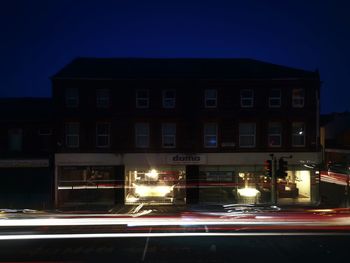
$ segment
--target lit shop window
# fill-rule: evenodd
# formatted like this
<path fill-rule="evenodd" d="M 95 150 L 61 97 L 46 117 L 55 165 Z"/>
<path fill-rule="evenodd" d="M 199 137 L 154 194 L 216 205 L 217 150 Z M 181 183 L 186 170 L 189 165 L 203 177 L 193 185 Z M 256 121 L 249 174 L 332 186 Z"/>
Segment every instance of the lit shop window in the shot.
<path fill-rule="evenodd" d="M 254 123 L 240 123 L 239 126 L 239 146 L 242 148 L 251 148 L 255 147 L 256 141 L 256 124 Z"/>
<path fill-rule="evenodd" d="M 10 152 L 18 152 L 22 150 L 23 136 L 23 130 L 19 128 L 15 128 L 13 129 L 9 129 L 8 132 L 8 148 Z"/>
<path fill-rule="evenodd" d="M 70 108 L 78 107 L 79 103 L 79 92 L 78 88 L 66 88 L 65 91 L 65 103 L 66 107 L 72 107 Z"/>
<path fill-rule="evenodd" d="M 149 91 L 146 89 L 141 89 L 136 91 L 136 107 L 139 108 L 148 108 L 149 106 Z"/>
<path fill-rule="evenodd" d="M 135 146 L 138 148 L 145 148 L 149 147 L 149 135 L 150 133 L 149 128 L 149 124 L 147 123 L 136 123 L 135 126 Z"/>
<path fill-rule="evenodd" d="M 162 124 L 162 146 L 165 148 L 174 148 L 176 145 L 176 124 L 172 123 L 166 123 Z"/>
<path fill-rule="evenodd" d="M 110 123 L 97 123 L 96 126 L 96 146 L 99 148 L 106 148 L 110 146 Z"/>
<path fill-rule="evenodd" d="M 78 148 L 79 146 L 79 123 L 66 123 L 65 128 L 66 142 L 66 146 L 70 148 Z"/>
<path fill-rule="evenodd" d="M 270 122 L 268 128 L 268 146 L 271 147 L 280 147 L 281 145 L 282 131 L 282 127 L 281 123 L 275 122 Z"/>
<path fill-rule="evenodd" d="M 110 103 L 110 90 L 108 89 L 97 89 L 96 92 L 96 107 L 99 108 L 105 108 L 109 107 Z"/>
<path fill-rule="evenodd" d="M 206 89 L 205 92 L 205 108 L 216 108 L 217 106 L 217 90 L 215 89 Z"/>
<path fill-rule="evenodd" d="M 292 94 L 292 106 L 295 108 L 300 108 L 304 107 L 304 103 L 305 99 L 304 89 L 298 88 L 297 89 L 293 89 Z"/>
<path fill-rule="evenodd" d="M 215 123 L 206 123 L 204 126 L 204 146 L 207 148 L 213 148 L 217 147 L 217 124 Z"/>
<path fill-rule="evenodd" d="M 164 108 L 174 108 L 175 106 L 176 98 L 176 94 L 175 90 L 164 90 L 163 93 L 163 99 L 162 103 Z"/>
<path fill-rule="evenodd" d="M 271 89 L 269 95 L 269 107 L 272 108 L 279 108 L 281 105 L 281 90 L 279 89 Z"/>
<path fill-rule="evenodd" d="M 244 89 L 240 91 L 241 101 L 241 107 L 244 108 L 249 108 L 253 107 L 254 103 L 253 90 L 251 89 Z"/>
<path fill-rule="evenodd" d="M 170 168 L 159 168 L 157 169 L 143 169 L 130 171 L 126 174 L 125 183 L 125 204 L 132 204 L 147 203 L 156 204 L 184 204 L 186 194 L 185 183 L 185 170 L 173 170 Z"/>
<path fill-rule="evenodd" d="M 292 145 L 296 147 L 301 147 L 305 146 L 305 124 L 302 122 L 293 122 L 292 125 Z"/>

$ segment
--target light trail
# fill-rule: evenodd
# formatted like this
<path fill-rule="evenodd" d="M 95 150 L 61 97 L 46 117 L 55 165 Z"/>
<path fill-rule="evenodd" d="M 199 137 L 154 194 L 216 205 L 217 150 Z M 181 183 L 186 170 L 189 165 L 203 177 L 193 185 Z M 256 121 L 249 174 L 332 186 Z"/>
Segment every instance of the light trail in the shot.
<path fill-rule="evenodd" d="M 215 233 L 198 232 L 194 233 L 103 233 L 81 234 L 58 234 L 18 235 L 0 235 L 0 240 L 24 240 L 47 239 L 71 239 L 106 238 L 138 238 L 142 237 L 147 238 L 151 237 L 156 238 L 179 237 L 223 237 L 252 236 L 350 236 L 350 233 L 343 233 L 335 232 L 337 233 L 321 232 L 267 232 L 233 233 L 223 233 L 217 232 Z"/>

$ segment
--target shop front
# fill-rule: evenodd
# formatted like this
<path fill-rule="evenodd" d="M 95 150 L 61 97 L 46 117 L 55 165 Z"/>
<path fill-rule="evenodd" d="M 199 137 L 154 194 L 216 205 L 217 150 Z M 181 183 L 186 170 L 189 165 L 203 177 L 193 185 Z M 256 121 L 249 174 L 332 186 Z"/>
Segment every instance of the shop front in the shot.
<path fill-rule="evenodd" d="M 81 207 L 87 207 L 91 208 L 100 206 L 105 207 L 113 207 L 115 204 L 120 203 L 121 197 L 124 193 L 124 183 L 123 179 L 124 171 L 124 167 L 120 163 L 120 159 L 112 155 L 107 155 L 101 156 L 97 154 L 56 154 L 56 178 L 55 182 L 56 188 L 56 192 L 55 199 L 57 207 L 65 208 L 66 207 L 76 208 Z"/>

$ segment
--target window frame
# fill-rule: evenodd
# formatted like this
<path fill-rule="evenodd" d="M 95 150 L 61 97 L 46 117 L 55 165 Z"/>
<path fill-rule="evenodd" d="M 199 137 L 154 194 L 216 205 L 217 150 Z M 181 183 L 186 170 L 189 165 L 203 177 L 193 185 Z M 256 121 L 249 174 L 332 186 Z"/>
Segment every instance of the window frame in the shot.
<path fill-rule="evenodd" d="M 110 100 L 110 89 L 108 88 L 97 88 L 96 91 L 96 107 L 99 108 L 109 108 L 110 106 L 111 101 Z M 105 91 L 106 93 L 105 92 L 106 97 L 105 98 L 101 97 L 99 97 L 101 91 Z M 106 102 L 105 104 L 101 104 L 101 101 L 105 101 Z"/>
<path fill-rule="evenodd" d="M 282 105 L 282 93 L 281 89 L 274 88 L 276 89 L 271 89 L 269 95 L 269 108 L 280 108 Z M 275 97 L 271 96 L 271 92 L 273 91 L 279 91 L 279 97 Z M 278 100 L 279 104 L 277 105 L 270 104 L 272 103 L 270 102 L 274 100 Z"/>
<path fill-rule="evenodd" d="M 238 131 L 239 135 L 239 147 L 242 148 L 255 148 L 256 146 L 256 123 L 254 122 L 243 122 L 239 123 Z M 241 134 L 241 125 L 246 125 L 248 124 L 252 124 L 254 128 L 254 134 L 252 135 L 250 134 Z M 251 137 L 253 136 L 253 145 L 242 145 L 242 141 L 241 138 L 244 137 Z"/>
<path fill-rule="evenodd" d="M 109 122 L 97 122 L 96 125 L 96 144 L 96 148 L 110 148 L 111 144 L 111 123 Z M 101 125 L 108 125 L 108 133 L 104 134 L 99 134 L 98 131 L 98 126 Z M 107 139 L 108 143 L 105 145 L 98 145 L 99 137 L 107 137 Z"/>
<path fill-rule="evenodd" d="M 292 128 L 291 132 L 292 138 L 291 143 L 292 141 L 292 147 L 301 148 L 306 146 L 306 126 L 305 122 L 297 121 L 296 122 L 292 122 Z M 296 125 L 297 124 L 302 124 L 303 132 L 302 134 L 298 133 L 294 133 L 294 125 Z M 302 135 L 303 140 L 303 144 L 295 144 L 294 141 L 295 136 L 301 137 Z"/>
<path fill-rule="evenodd" d="M 68 148 L 79 148 L 80 146 L 80 123 L 78 122 L 66 122 L 65 125 L 65 146 Z M 77 134 L 69 134 L 68 131 L 68 126 L 70 125 L 77 125 Z M 68 137 L 77 137 L 77 144 L 75 145 L 71 145 L 68 143 L 69 141 Z"/>
<path fill-rule="evenodd" d="M 214 122 L 205 122 L 203 128 L 203 142 L 204 148 L 217 148 L 218 146 L 218 123 Z M 206 131 L 207 130 L 206 128 L 210 125 L 215 125 L 215 134 L 207 134 Z M 215 136 L 215 145 L 208 145 L 207 142 L 207 137 L 212 137 Z"/>
<path fill-rule="evenodd" d="M 65 99 L 65 107 L 70 108 L 75 108 L 79 107 L 79 89 L 75 87 L 68 87 L 70 88 L 65 88 L 65 95 L 64 93 Z M 69 96 L 68 91 L 74 91 L 72 90 L 76 91 L 76 94 L 72 96 Z M 70 101 L 75 101 L 75 103 L 71 104 Z"/>
<path fill-rule="evenodd" d="M 162 148 L 175 148 L 176 146 L 176 123 L 162 123 Z M 168 125 L 173 126 L 174 130 L 174 134 L 165 134 L 165 126 Z M 164 144 L 165 140 L 165 137 L 168 137 L 173 138 L 173 145 L 166 145 Z"/>
<path fill-rule="evenodd" d="M 136 100 L 136 108 L 143 109 L 149 108 L 149 90 L 147 89 L 137 89 L 136 92 L 135 96 Z M 142 91 L 146 92 L 147 96 L 145 97 L 139 97 L 139 92 L 143 92 Z M 146 103 L 146 105 L 140 105 L 140 101 L 145 101 Z"/>
<path fill-rule="evenodd" d="M 204 92 L 204 104 L 205 108 L 217 108 L 218 102 L 217 104 L 218 97 L 218 93 L 217 89 L 205 89 Z M 209 91 L 214 91 L 215 93 L 215 97 L 209 98 L 208 96 L 208 92 L 211 92 Z M 208 101 L 213 101 L 214 103 L 214 105 L 210 105 L 209 106 Z"/>
<path fill-rule="evenodd" d="M 172 109 L 176 107 L 176 90 L 174 89 L 166 89 L 162 91 L 162 104 L 163 108 Z M 171 92 L 173 92 L 174 96 L 173 98 L 166 97 L 166 93 L 170 91 Z M 172 105 L 167 105 L 167 100 L 172 102 Z"/>
<path fill-rule="evenodd" d="M 304 108 L 305 106 L 305 89 L 303 88 L 293 88 L 292 91 L 292 107 L 295 108 Z M 304 96 L 302 96 L 297 95 L 296 97 L 295 92 L 298 90 L 302 91 L 303 95 Z M 302 103 L 299 104 L 300 100 Z M 299 103 L 296 103 L 297 102 Z"/>
<path fill-rule="evenodd" d="M 149 148 L 150 146 L 150 127 L 149 123 L 145 122 L 138 122 L 134 124 L 135 138 L 135 147 L 138 148 Z M 147 134 L 138 134 L 138 126 L 142 126 L 140 125 L 146 125 Z M 139 145 L 138 142 L 138 137 L 146 137 L 147 144 L 145 145 Z"/>
<path fill-rule="evenodd" d="M 270 148 L 278 148 L 282 147 L 282 123 L 280 122 L 269 122 L 268 125 L 267 140 L 269 149 Z M 270 129 L 272 124 L 278 124 L 280 129 L 280 133 L 270 133 Z M 270 144 L 270 137 L 273 137 L 271 136 L 275 137 L 279 136 L 279 145 L 274 145 Z"/>
<path fill-rule="evenodd" d="M 253 108 L 254 106 L 254 90 L 252 89 L 241 89 L 240 92 L 240 102 L 241 108 Z M 243 92 L 245 92 L 246 91 L 250 91 L 251 93 L 251 97 L 243 97 Z M 243 101 L 250 101 L 252 102 L 248 105 L 244 105 Z"/>

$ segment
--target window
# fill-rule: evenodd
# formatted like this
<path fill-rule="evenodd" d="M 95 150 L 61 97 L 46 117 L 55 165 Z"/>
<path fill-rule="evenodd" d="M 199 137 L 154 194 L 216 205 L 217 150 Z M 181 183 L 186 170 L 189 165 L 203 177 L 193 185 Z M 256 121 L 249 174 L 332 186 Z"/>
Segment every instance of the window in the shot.
<path fill-rule="evenodd" d="M 162 124 L 162 146 L 165 148 L 174 148 L 176 145 L 176 124 L 172 123 L 166 123 Z"/>
<path fill-rule="evenodd" d="M 96 92 L 96 107 L 101 108 L 105 108 L 109 107 L 110 103 L 110 90 L 108 89 L 97 89 Z"/>
<path fill-rule="evenodd" d="M 140 90 L 137 90 L 136 93 L 136 107 L 139 108 L 148 108 L 149 106 L 149 94 L 148 90 L 144 89 Z"/>
<path fill-rule="evenodd" d="M 205 92 L 205 108 L 216 108 L 217 106 L 217 90 L 215 89 L 206 89 Z"/>
<path fill-rule="evenodd" d="M 204 126 L 204 146 L 207 148 L 212 148 L 217 147 L 217 124 L 215 123 L 206 123 Z"/>
<path fill-rule="evenodd" d="M 240 93 L 241 97 L 241 107 L 246 108 L 248 108 L 253 107 L 254 101 L 253 94 L 253 90 L 251 89 L 244 89 L 243 91 L 242 89 Z"/>
<path fill-rule="evenodd" d="M 163 107 L 166 108 L 174 108 L 175 106 L 176 94 L 175 90 L 164 90 L 163 93 Z"/>
<path fill-rule="evenodd" d="M 110 123 L 97 123 L 96 126 L 96 147 L 101 148 L 106 148 L 110 146 Z"/>
<path fill-rule="evenodd" d="M 135 126 L 135 146 L 138 148 L 145 148 L 149 147 L 149 124 L 147 123 L 136 123 Z"/>
<path fill-rule="evenodd" d="M 52 130 L 50 129 L 44 128 L 40 128 L 38 132 L 39 138 L 39 146 L 41 150 L 45 150 L 46 151 L 50 149 L 51 143 Z"/>
<path fill-rule="evenodd" d="M 66 135 L 66 146 L 70 148 L 78 148 L 79 146 L 79 123 L 66 123 L 65 129 Z"/>
<path fill-rule="evenodd" d="M 10 152 L 18 152 L 22 151 L 23 136 L 23 132 L 22 129 L 18 128 L 13 128 L 15 129 L 9 129 L 8 132 L 8 139 L 9 137 L 8 144 L 8 148 Z"/>
<path fill-rule="evenodd" d="M 66 107 L 78 107 L 79 103 L 79 93 L 78 88 L 69 88 L 65 89 L 65 103 Z"/>
<path fill-rule="evenodd" d="M 293 89 L 292 94 L 292 106 L 295 108 L 300 108 L 304 107 L 304 102 L 305 98 L 304 93 L 304 89 L 298 88 L 297 89 Z"/>
<path fill-rule="evenodd" d="M 251 148 L 255 147 L 256 142 L 256 124 L 254 123 L 240 123 L 239 126 L 239 146 L 243 148 Z"/>
<path fill-rule="evenodd" d="M 281 90 L 279 89 L 271 89 L 269 95 L 269 107 L 272 108 L 277 108 L 281 106 Z"/>
<path fill-rule="evenodd" d="M 302 122 L 293 122 L 292 125 L 292 145 L 296 147 L 301 147 L 305 146 L 305 124 Z"/>
<path fill-rule="evenodd" d="M 282 126 L 281 123 L 275 122 L 270 122 L 268 128 L 268 146 L 271 147 L 280 147 L 281 145 L 282 130 Z"/>

